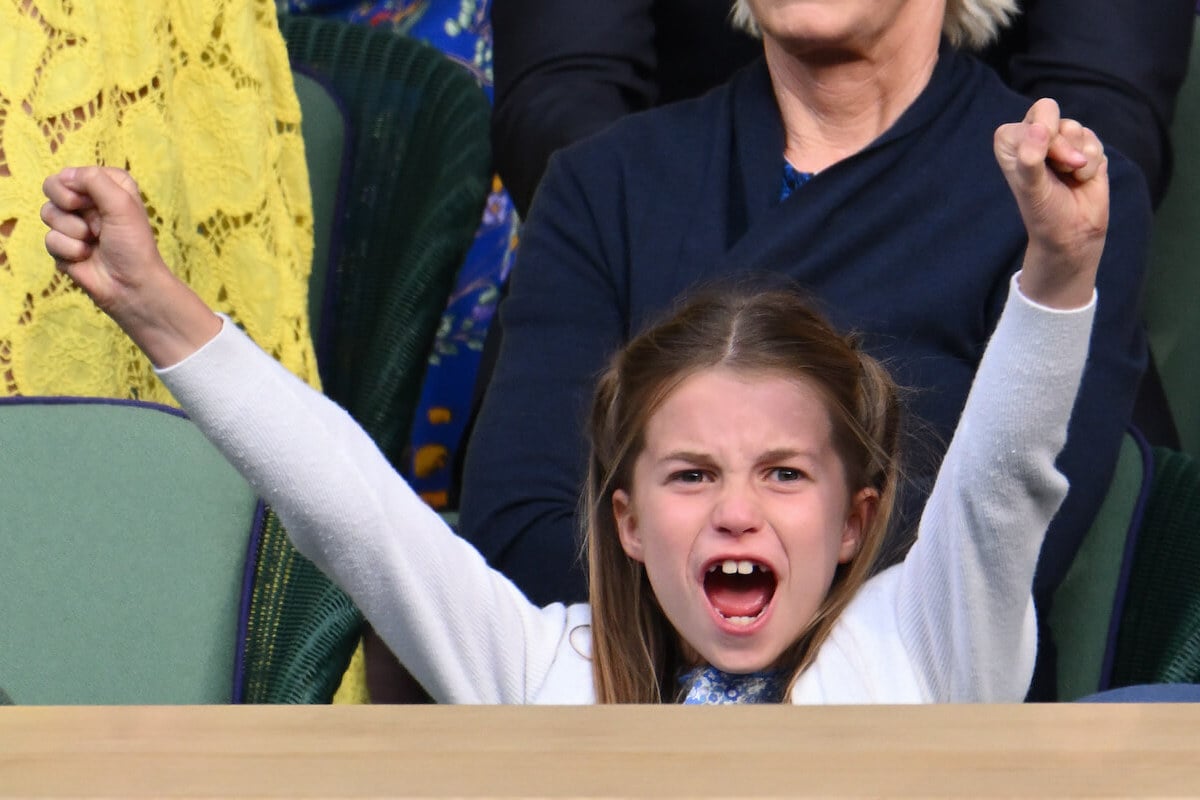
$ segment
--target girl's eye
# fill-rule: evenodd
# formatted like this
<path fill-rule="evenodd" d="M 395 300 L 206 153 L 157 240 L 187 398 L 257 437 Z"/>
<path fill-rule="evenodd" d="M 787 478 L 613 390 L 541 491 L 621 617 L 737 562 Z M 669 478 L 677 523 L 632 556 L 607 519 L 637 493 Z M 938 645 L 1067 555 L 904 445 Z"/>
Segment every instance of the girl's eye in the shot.
<path fill-rule="evenodd" d="M 804 477 L 804 473 L 798 469 L 783 467 L 777 467 L 770 470 L 771 477 L 781 482 L 788 482 L 799 481 Z"/>
<path fill-rule="evenodd" d="M 671 480 L 676 482 L 687 483 L 701 483 L 705 481 L 707 476 L 705 472 L 696 468 L 695 470 L 684 470 L 676 472 L 671 475 Z"/>

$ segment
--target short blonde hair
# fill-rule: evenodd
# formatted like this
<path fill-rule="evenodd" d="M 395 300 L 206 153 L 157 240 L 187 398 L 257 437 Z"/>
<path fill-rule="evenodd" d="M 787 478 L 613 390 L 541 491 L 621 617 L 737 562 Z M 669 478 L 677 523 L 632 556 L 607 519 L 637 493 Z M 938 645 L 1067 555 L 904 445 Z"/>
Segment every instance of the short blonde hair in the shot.
<path fill-rule="evenodd" d="M 946 0 L 946 8 L 942 34 L 952 46 L 972 50 L 981 50 L 993 41 L 1018 11 L 1018 3 L 1014 0 Z M 747 0 L 734 0 L 731 19 L 734 26 L 756 36 L 761 36 L 761 31 L 749 7 Z"/>

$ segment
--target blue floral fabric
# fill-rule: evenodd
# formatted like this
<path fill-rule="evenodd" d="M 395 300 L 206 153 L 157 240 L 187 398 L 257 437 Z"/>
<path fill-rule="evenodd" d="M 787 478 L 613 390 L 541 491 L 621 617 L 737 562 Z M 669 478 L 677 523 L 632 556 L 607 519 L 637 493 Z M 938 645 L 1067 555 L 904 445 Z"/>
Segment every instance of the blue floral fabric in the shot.
<path fill-rule="evenodd" d="M 705 666 L 690 671 L 679 677 L 680 684 L 689 688 L 682 704 L 748 704 L 781 702 L 785 687 L 783 674 L 778 671 L 770 671 L 747 674 L 732 674 L 721 671 L 711 666 Z"/>
<path fill-rule="evenodd" d="M 784 166 L 780 201 L 786 200 L 793 193 L 809 181 L 815 173 L 807 172 L 802 172 L 793 167 L 789 162 L 785 161 Z"/>
<path fill-rule="evenodd" d="M 445 509 L 449 501 L 454 460 L 465 431 L 484 338 L 515 256 L 520 224 L 513 205 L 498 178 L 494 178 L 483 216 L 444 313 L 430 359 L 411 435 L 412 450 L 405 476 L 417 491 L 433 508 Z M 431 43 L 475 77 L 491 101 L 493 85 L 490 0 L 277 0 L 277 8 L 284 13 L 317 15 L 386 28 Z"/>

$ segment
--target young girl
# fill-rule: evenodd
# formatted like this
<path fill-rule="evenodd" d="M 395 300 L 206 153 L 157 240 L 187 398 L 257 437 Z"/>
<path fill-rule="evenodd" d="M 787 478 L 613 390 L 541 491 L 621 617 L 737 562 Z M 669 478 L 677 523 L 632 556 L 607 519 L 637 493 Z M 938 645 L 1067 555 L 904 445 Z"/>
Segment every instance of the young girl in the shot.
<path fill-rule="evenodd" d="M 535 607 L 420 501 L 347 414 L 288 373 L 172 275 L 158 255 L 133 179 L 121 171 L 94 167 L 66 170 L 46 180 L 47 249 L 66 273 L 145 351 L 185 410 L 280 515 L 299 548 L 346 589 L 408 670 L 441 702 L 536 703 L 641 702 L 834 702 L 1019 701 L 1031 674 L 1036 641 L 1030 586 L 1042 535 L 1067 488 L 1054 467 L 1085 360 L 1094 303 L 1094 279 L 1108 221 L 1107 163 L 1096 137 L 1045 100 L 1035 103 L 1024 121 L 998 128 L 995 151 L 1030 232 L 1027 253 L 924 514 L 917 542 L 904 562 L 867 580 L 896 486 L 898 398 L 883 370 L 785 292 L 700 298 L 623 348 L 599 383 L 592 419 L 593 449 L 587 493 L 591 603 Z"/>

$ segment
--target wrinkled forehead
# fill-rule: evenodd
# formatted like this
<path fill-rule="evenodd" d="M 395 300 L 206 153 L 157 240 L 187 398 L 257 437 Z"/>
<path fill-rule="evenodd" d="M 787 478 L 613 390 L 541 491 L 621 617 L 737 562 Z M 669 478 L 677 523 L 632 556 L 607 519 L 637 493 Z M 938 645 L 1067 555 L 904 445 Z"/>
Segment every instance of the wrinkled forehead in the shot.
<path fill-rule="evenodd" d="M 696 371 L 682 378 L 665 394 L 647 419 L 642 434 L 641 451 L 656 457 L 676 448 L 694 452 L 795 448 L 802 446 L 807 450 L 828 448 L 832 440 L 833 424 L 826 396 L 814 380 L 777 371 L 745 370 L 722 365 Z"/>

